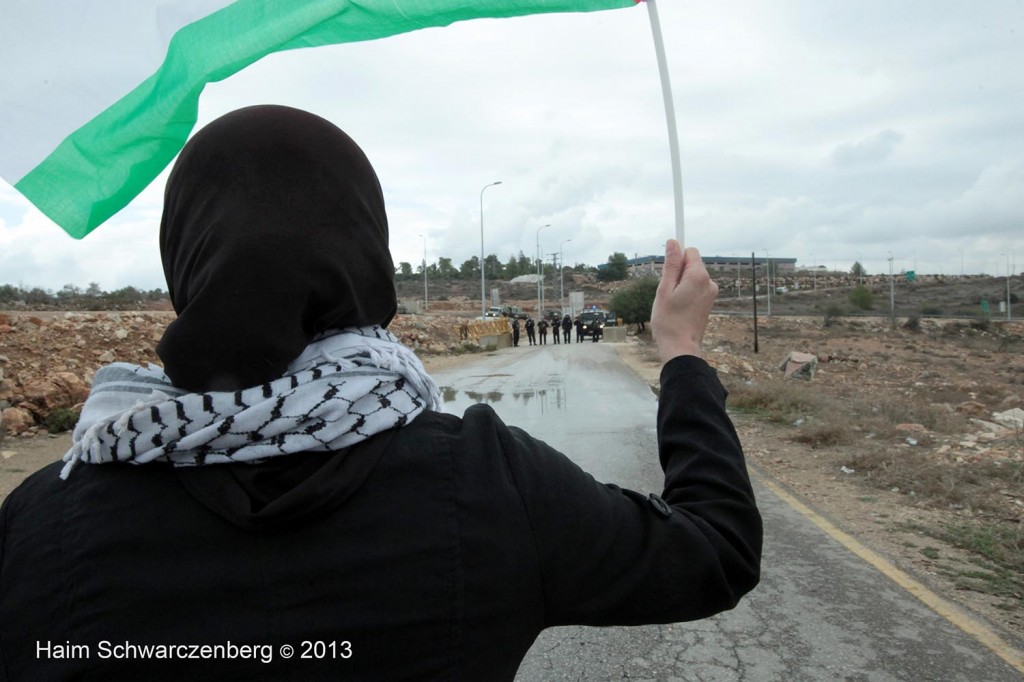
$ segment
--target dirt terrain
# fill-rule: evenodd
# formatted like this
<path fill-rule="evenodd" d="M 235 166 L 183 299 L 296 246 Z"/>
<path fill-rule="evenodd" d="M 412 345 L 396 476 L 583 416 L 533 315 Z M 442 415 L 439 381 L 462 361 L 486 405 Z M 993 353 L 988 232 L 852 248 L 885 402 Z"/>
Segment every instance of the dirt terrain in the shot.
<path fill-rule="evenodd" d="M 775 482 L 861 542 L 948 599 L 1002 629 L 1019 649 L 1024 629 L 1024 433 L 1019 422 L 995 423 L 992 414 L 1024 416 L 1020 409 L 1024 386 L 1024 323 L 1014 323 L 978 329 L 963 321 L 923 321 L 919 331 L 891 326 L 886 319 L 843 320 L 826 328 L 821 318 L 774 318 L 759 321 L 758 353 L 753 353 L 753 321 L 749 318 L 714 316 L 706 340 L 706 356 L 730 391 L 729 405 L 753 470 Z M 641 376 L 656 385 L 658 364 L 651 347 L 634 341 L 619 350 Z M 820 360 L 812 380 L 785 379 L 779 366 L 792 350 L 814 354 Z"/>
<path fill-rule="evenodd" d="M 826 518 L 947 598 L 1002 629 L 1019 648 L 1024 634 L 1024 428 L 1012 419 L 1024 412 L 1024 324 L 973 316 L 961 319 L 867 318 L 824 314 L 829 302 L 846 300 L 842 288 L 804 302 L 804 316 L 781 316 L 773 299 L 773 316 L 758 319 L 758 352 L 754 352 L 754 321 L 749 315 L 719 314 L 712 318 L 706 339 L 706 356 L 730 391 L 730 404 L 752 468 L 819 511 Z M 54 412 L 73 409 L 83 399 L 96 368 L 111 361 L 158 362 L 152 348 L 174 313 L 142 311 L 113 313 L 20 312 L 0 314 L 0 403 L 8 436 L 0 447 L 0 497 L 30 471 L 59 457 L 68 446 L 68 434 L 47 436 L 46 420 Z M 432 302 L 429 315 L 399 315 L 392 329 L 434 369 L 471 358 L 461 327 L 480 300 L 453 291 Z M 622 358 L 656 389 L 658 365 L 649 339 L 633 337 L 617 347 Z M 812 379 L 784 378 L 780 365 L 791 351 L 813 354 L 819 360 Z M 934 294 L 940 301 L 975 300 L 980 293 L 962 288 Z M 609 291 L 594 284 L 587 304 Z M 997 282 L 975 283 L 990 292 Z M 530 286 L 520 298 L 529 305 Z"/>

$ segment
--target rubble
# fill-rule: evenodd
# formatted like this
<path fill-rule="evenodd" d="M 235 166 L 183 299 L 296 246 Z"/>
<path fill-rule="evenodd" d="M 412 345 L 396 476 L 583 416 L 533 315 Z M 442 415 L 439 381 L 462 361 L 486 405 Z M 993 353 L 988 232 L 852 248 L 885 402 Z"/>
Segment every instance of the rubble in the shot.
<path fill-rule="evenodd" d="M 784 372 L 784 378 L 796 378 L 809 381 L 814 378 L 818 363 L 818 359 L 816 355 L 795 351 L 791 351 L 779 366 L 779 370 Z"/>

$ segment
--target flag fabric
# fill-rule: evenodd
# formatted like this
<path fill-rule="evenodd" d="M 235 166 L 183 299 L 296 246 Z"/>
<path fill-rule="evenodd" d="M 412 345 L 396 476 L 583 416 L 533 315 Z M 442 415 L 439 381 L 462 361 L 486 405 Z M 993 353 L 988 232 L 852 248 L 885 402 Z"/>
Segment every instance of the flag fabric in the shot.
<path fill-rule="evenodd" d="M 272 52 L 374 39 L 475 18 L 501 18 L 553 12 L 584 12 L 633 6 L 637 0 L 172 0 L 0 0 L 0 175 L 71 236 L 81 238 L 124 207 L 168 165 L 184 144 L 197 121 L 199 96 L 207 83 L 223 80 Z"/>

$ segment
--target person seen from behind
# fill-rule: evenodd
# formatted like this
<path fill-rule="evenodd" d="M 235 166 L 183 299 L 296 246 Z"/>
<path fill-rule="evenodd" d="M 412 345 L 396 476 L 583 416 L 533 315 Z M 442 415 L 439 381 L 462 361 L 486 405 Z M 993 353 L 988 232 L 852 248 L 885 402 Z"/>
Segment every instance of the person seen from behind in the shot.
<path fill-rule="evenodd" d="M 438 387 L 412 352 L 387 331 L 397 306 L 383 192 L 370 162 L 352 139 L 332 123 L 307 112 L 280 106 L 254 106 L 224 115 L 195 134 L 179 155 L 167 183 L 160 235 L 161 256 L 176 317 L 156 347 L 164 367 L 114 364 L 98 370 L 67 456 L 29 476 L 0 506 L 0 670 L 8 680 L 510 680 L 541 630 L 557 625 L 632 625 L 696 620 L 734 607 L 759 581 L 762 527 L 739 440 L 725 409 L 726 392 L 700 350 L 716 289 L 696 250 L 669 240 L 651 323 L 663 367 L 656 419 L 664 488 L 659 496 L 600 483 L 563 454 L 479 404 L 458 415 L 443 413 Z M 301 656 L 309 642 L 321 642 L 326 656 Z M 84 647 L 59 656 L 62 645 Z"/>

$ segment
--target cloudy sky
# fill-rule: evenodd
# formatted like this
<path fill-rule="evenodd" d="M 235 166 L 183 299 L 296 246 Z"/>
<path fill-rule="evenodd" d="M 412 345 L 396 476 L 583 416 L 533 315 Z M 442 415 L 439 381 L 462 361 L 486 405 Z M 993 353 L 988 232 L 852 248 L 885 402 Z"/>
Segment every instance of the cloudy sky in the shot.
<path fill-rule="evenodd" d="M 1024 207 L 1024 3 L 1016 0 L 839 3 L 808 0 L 695 2 L 659 2 L 681 143 L 687 242 L 707 255 L 768 254 L 845 269 L 858 259 L 872 272 L 888 272 L 890 252 L 897 271 L 1005 274 L 1009 256 L 1014 272 L 1024 267 Z M 394 262 L 451 257 L 456 265 L 481 252 L 480 190 L 500 179 L 483 194 L 484 250 L 505 260 L 521 251 L 532 257 L 538 237 L 545 257 L 561 248 L 566 263 L 598 264 L 618 250 L 631 256 L 658 253 L 674 231 L 672 176 L 661 87 L 646 7 L 605 12 L 475 21 L 376 41 L 277 54 L 204 91 L 199 125 L 235 108 L 258 103 L 280 103 L 307 109 L 334 121 L 360 144 L 376 167 L 389 209 Z M 0 180 L 0 282 L 57 289 L 65 284 L 164 288 L 156 244 L 165 172 L 127 208 L 83 240 L 74 241 Z"/>

